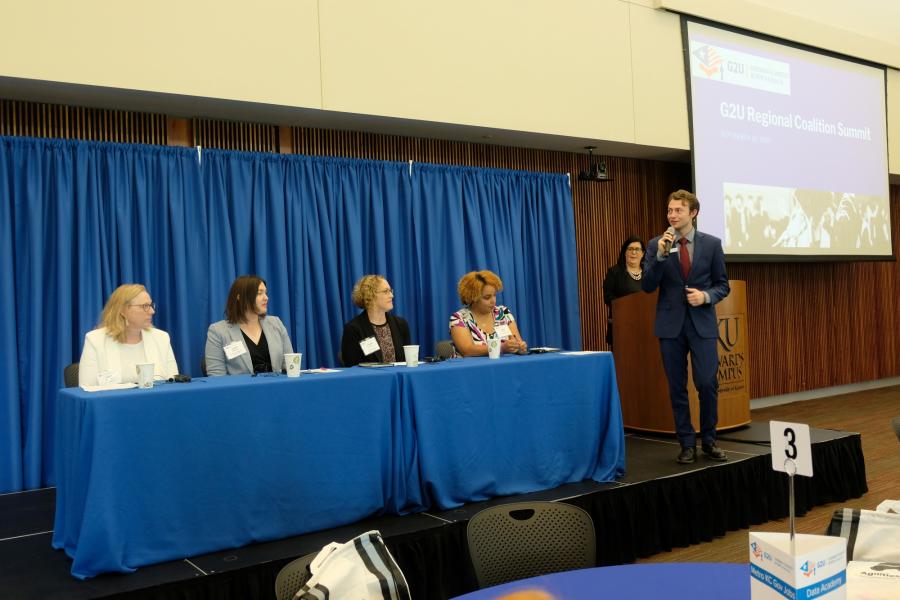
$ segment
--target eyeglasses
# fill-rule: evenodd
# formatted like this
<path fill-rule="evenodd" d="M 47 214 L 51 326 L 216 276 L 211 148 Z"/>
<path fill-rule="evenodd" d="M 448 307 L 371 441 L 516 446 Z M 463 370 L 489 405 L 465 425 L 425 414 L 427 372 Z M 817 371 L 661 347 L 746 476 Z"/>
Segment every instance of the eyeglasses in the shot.
<path fill-rule="evenodd" d="M 643 249 L 639 247 L 637 248 L 627 248 L 626 250 L 629 252 L 636 252 L 634 253 L 642 252 L 643 250 Z"/>
<path fill-rule="evenodd" d="M 154 302 L 149 303 L 141 304 L 128 304 L 128 306 L 132 306 L 142 308 L 146 312 L 150 312 L 151 310 L 155 312 L 157 308 L 157 304 Z"/>
<path fill-rule="evenodd" d="M 378 290 L 377 293 L 382 294 L 389 294 L 393 295 L 394 294 L 394 290 L 390 288 L 388 288 L 384 290 Z"/>

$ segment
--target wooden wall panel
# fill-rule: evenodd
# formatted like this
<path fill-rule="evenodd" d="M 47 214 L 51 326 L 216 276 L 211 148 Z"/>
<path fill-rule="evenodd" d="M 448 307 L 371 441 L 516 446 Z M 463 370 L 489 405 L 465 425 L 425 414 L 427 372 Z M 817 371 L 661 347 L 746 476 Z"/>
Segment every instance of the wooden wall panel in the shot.
<path fill-rule="evenodd" d="M 72 139 L 163 145 L 167 144 L 166 116 L 162 115 L 25 102 L 0 99 L 0 135 Z"/>
<path fill-rule="evenodd" d="M 189 129 L 193 136 L 193 142 L 189 145 L 230 150 L 264 152 L 279 152 L 279 135 L 277 126 L 261 124 L 245 123 L 204 119 L 193 119 Z"/>
<path fill-rule="evenodd" d="M 498 146 L 494 144 L 446 141 L 367 133 L 194 119 L 168 119 L 169 138 L 166 117 L 0 100 L 0 134 L 74 138 L 211 147 L 227 149 L 434 163 L 564 173 L 570 173 L 574 207 L 583 344 L 586 349 L 607 349 L 604 340 L 607 314 L 602 295 L 602 281 L 607 268 L 615 261 L 621 242 L 632 233 L 648 239 L 666 229 L 665 210 L 667 195 L 677 187 L 690 188 L 689 165 L 603 156 L 612 181 L 601 183 L 577 181 L 577 173 L 589 167 L 586 154 Z M 728 264 L 729 277 L 746 280 L 750 323 L 751 397 L 761 397 L 889 377 L 900 376 L 900 319 L 897 299 L 900 295 L 900 262 L 885 262 L 798 264 L 788 263 Z M 900 256 L 900 186 L 891 187 L 892 229 L 895 256 Z M 654 346 L 646 352 L 658 354 Z"/>

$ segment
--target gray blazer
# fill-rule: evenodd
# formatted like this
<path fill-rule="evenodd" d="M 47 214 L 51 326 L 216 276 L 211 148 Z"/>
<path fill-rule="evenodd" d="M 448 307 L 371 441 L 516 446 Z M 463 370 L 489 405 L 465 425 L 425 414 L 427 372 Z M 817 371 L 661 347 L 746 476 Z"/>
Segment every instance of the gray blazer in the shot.
<path fill-rule="evenodd" d="M 208 376 L 247 374 L 254 373 L 248 351 L 230 360 L 226 357 L 224 346 L 236 341 L 243 343 L 243 336 L 239 325 L 223 320 L 209 326 L 205 351 L 206 368 Z M 284 353 L 293 353 L 293 348 L 287 331 L 282 321 L 278 317 L 270 315 L 261 319 L 262 330 L 267 339 L 273 371 L 279 374 L 282 370 L 284 365 Z"/>

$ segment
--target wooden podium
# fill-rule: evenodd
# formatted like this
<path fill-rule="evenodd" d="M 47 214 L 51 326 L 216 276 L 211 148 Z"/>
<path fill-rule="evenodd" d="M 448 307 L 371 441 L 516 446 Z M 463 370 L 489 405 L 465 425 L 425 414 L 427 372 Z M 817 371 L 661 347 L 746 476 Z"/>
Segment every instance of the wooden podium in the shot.
<path fill-rule="evenodd" d="M 658 340 L 653 333 L 657 300 L 657 291 L 650 294 L 639 292 L 613 301 L 613 351 L 625 428 L 655 432 L 674 433 L 674 423 L 668 391 L 668 386 L 661 359 Z M 746 285 L 744 281 L 730 280 L 731 293 L 716 306 L 719 325 L 718 347 L 720 363 L 719 369 L 718 430 L 727 430 L 750 423 L 749 382 L 749 351 L 746 309 Z M 699 429 L 699 404 L 688 361 L 689 378 L 688 389 L 692 419 L 695 429 Z"/>

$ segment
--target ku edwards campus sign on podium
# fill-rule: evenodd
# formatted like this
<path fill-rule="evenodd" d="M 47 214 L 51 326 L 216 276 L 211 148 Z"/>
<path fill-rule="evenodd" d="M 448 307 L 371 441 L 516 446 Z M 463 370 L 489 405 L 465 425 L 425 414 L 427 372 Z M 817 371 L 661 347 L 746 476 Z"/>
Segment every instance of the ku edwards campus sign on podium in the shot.
<path fill-rule="evenodd" d="M 846 596 L 846 538 L 799 534 L 795 536 L 793 553 L 789 534 L 770 532 L 750 532 L 750 552 L 751 600 L 803 600 L 817 598 L 832 600 L 844 600 Z"/>

